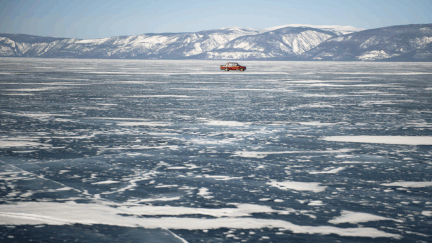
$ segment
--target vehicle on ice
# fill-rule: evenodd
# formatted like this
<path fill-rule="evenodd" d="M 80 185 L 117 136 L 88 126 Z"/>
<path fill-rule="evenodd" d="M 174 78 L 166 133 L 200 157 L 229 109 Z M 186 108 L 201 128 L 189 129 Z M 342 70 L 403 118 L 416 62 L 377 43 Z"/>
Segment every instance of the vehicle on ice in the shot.
<path fill-rule="evenodd" d="M 246 70 L 246 66 L 242 66 L 237 63 L 233 62 L 229 62 L 224 65 L 221 65 L 220 68 L 222 70 L 228 71 L 233 70 L 238 70 L 242 71 Z"/>

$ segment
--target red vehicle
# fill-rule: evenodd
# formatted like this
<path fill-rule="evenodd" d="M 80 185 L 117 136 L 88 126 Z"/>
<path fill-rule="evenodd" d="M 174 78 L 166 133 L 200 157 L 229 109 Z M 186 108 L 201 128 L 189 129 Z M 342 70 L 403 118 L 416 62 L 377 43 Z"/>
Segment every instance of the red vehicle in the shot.
<path fill-rule="evenodd" d="M 221 65 L 220 68 L 222 70 L 228 71 L 231 70 L 238 70 L 242 71 L 246 70 L 246 67 L 244 66 L 239 65 L 238 63 L 233 62 L 229 62 L 224 65 Z"/>

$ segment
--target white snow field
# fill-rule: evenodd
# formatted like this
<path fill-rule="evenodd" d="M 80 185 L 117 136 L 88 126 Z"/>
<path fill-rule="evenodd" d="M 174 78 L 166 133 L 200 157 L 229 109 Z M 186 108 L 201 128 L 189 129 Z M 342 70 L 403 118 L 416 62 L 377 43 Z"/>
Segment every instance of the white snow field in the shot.
<path fill-rule="evenodd" d="M 243 72 L 223 72 L 218 67 L 227 61 L 196 61 L 46 59 L 0 58 L 0 242 L 313 242 L 428 242 L 432 237 L 432 100 L 432 63 L 288 62 L 269 62 L 237 61 L 248 68 Z"/>

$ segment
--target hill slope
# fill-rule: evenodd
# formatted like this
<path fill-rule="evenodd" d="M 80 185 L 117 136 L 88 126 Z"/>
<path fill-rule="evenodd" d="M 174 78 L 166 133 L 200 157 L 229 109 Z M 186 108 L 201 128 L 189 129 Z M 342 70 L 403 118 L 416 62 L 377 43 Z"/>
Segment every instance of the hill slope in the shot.
<path fill-rule="evenodd" d="M 329 38 L 340 35 L 341 31 L 352 31 L 359 30 L 353 27 L 339 26 L 323 27 L 323 29 L 297 25 L 295 26 L 281 26 L 263 30 L 234 27 L 190 33 L 178 33 L 146 34 L 130 36 L 124 36 L 86 40 L 35 36 L 15 34 L 0 34 L 0 56 L 44 57 L 73 58 L 125 58 L 148 59 L 184 59 L 188 58 L 201 59 L 215 59 L 238 58 L 245 59 L 250 58 L 255 59 L 284 58 L 296 56 L 314 47 Z M 235 53 L 240 51 L 240 55 Z"/>
<path fill-rule="evenodd" d="M 363 30 L 348 26 L 323 26 L 293 25 L 279 26 L 261 30 L 249 28 L 233 27 L 189 33 L 173 33 L 147 34 L 83 40 L 70 38 L 44 37 L 16 34 L 0 34 L 0 56 L 28 57 L 67 58 L 104 58 L 137 59 L 230 59 L 269 60 L 329 60 L 352 61 L 432 61 L 432 24 L 394 26 L 369 30 Z"/>
<path fill-rule="evenodd" d="M 432 24 L 420 24 L 418 25 L 412 25 L 394 26 L 376 29 L 362 31 L 328 39 L 302 56 L 310 60 L 320 60 L 361 61 L 432 61 Z"/>
<path fill-rule="evenodd" d="M 318 29 L 305 27 L 286 27 L 262 33 L 258 35 L 251 35 L 239 37 L 218 48 L 218 49 L 207 52 L 200 57 L 207 59 L 285 59 L 294 58 L 318 45 L 328 39 L 337 36 L 335 33 Z"/>

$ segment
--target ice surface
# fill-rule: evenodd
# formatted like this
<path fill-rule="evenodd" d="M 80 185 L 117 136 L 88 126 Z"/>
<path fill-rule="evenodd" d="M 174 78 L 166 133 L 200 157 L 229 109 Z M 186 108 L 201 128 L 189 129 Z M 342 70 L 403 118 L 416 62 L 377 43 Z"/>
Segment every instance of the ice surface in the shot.
<path fill-rule="evenodd" d="M 97 243 L 109 238 L 113 242 L 138 242 L 169 238 L 165 242 L 336 242 L 428 242 L 431 237 L 432 180 L 431 141 L 432 115 L 430 85 L 432 65 L 428 63 L 298 62 L 240 62 L 249 68 L 244 72 L 226 72 L 219 70 L 220 61 L 197 61 L 49 59 L 0 58 L 0 74 L 0 240 L 67 242 L 80 241 L 82 236 Z"/>
<path fill-rule="evenodd" d="M 372 228 L 340 228 L 328 226 L 303 226 L 297 225 L 281 220 L 241 218 L 233 218 L 233 213 L 237 210 L 228 210 L 222 214 L 232 217 L 223 217 L 215 219 L 197 218 L 184 218 L 174 217 L 152 218 L 123 217 L 119 214 L 129 214 L 140 215 L 144 213 L 158 213 L 164 215 L 180 215 L 188 212 L 180 208 L 172 211 L 167 208 L 162 208 L 156 212 L 148 207 L 139 209 L 129 208 L 116 208 L 91 204 L 80 204 L 66 203 L 64 204 L 39 202 L 41 203 L 22 203 L 18 205 L 7 205 L 1 208 L 0 215 L 0 224 L 6 225 L 41 224 L 54 225 L 77 224 L 104 224 L 131 227 L 158 228 L 196 230 L 213 229 L 221 228 L 242 229 L 277 228 L 303 234 L 334 234 L 342 236 L 353 236 L 373 238 L 379 237 L 383 237 L 399 239 L 401 235 L 388 233 Z M 256 212 L 257 206 L 250 206 L 246 205 L 242 208 L 240 204 L 240 210 L 238 216 L 252 212 Z M 194 213 L 206 213 L 206 210 L 196 209 Z"/>

